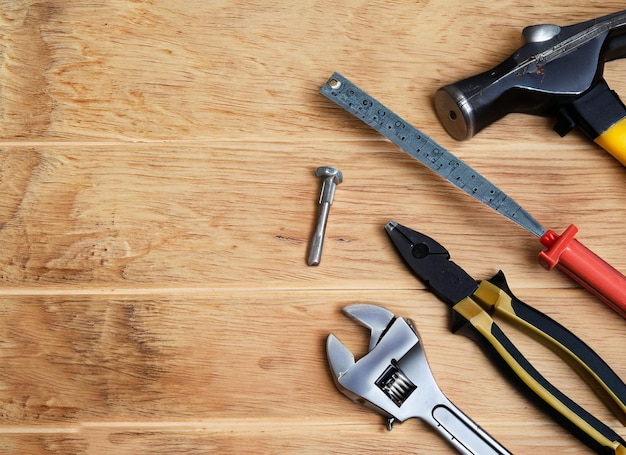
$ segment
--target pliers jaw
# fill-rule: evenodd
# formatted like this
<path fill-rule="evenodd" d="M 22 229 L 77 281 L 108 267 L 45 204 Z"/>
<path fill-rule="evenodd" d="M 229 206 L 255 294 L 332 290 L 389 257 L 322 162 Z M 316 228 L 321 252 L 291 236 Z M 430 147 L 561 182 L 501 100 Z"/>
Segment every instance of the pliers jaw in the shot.
<path fill-rule="evenodd" d="M 426 235 L 399 224 L 395 221 L 391 221 L 384 227 L 399 253 L 411 270 L 436 296 L 449 305 L 454 305 L 466 297 L 472 295 L 478 286 L 477 282 L 460 267 L 451 260 L 449 252 L 438 242 Z"/>

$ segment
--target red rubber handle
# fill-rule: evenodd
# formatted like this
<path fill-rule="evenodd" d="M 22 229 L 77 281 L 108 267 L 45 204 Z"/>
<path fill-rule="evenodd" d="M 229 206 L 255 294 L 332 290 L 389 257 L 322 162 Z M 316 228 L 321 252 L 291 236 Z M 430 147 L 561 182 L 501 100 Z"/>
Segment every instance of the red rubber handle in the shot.
<path fill-rule="evenodd" d="M 560 236 L 549 229 L 539 240 L 548 249 L 539 253 L 539 261 L 546 269 L 550 270 L 556 266 L 573 279 L 594 294 L 626 320 L 626 277 L 574 238 L 579 229 L 574 225 L 570 225 Z"/>

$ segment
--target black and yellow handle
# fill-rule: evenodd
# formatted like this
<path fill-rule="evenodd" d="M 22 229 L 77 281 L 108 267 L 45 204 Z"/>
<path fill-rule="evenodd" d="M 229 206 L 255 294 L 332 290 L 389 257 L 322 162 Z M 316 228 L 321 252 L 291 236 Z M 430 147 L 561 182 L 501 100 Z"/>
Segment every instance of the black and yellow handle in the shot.
<path fill-rule="evenodd" d="M 582 340 L 566 328 L 548 316 L 525 303 L 514 296 L 507 283 L 504 274 L 500 271 L 493 278 L 482 282 L 473 297 L 488 313 L 505 319 L 523 329 L 543 344 L 554 351 L 587 381 L 619 419 L 626 426 L 626 385 L 604 360 L 590 347 Z"/>
<path fill-rule="evenodd" d="M 577 126 L 589 137 L 608 152 L 626 167 L 626 107 L 617 94 L 609 88 L 606 82 L 602 79 L 592 88 L 569 104 L 562 107 L 558 115 L 558 121 L 554 128 L 562 136 Z"/>
<path fill-rule="evenodd" d="M 538 398 L 547 406 L 547 410 L 565 427 L 591 448 L 600 453 L 620 455 L 626 455 L 626 442 L 610 428 L 597 419 L 564 394 L 543 377 L 519 351 L 502 331 L 489 314 L 471 297 L 467 297 L 453 307 L 458 328 L 460 319 L 475 330 L 479 337 L 485 341 L 497 360 L 502 360 L 507 367 L 528 391 Z"/>

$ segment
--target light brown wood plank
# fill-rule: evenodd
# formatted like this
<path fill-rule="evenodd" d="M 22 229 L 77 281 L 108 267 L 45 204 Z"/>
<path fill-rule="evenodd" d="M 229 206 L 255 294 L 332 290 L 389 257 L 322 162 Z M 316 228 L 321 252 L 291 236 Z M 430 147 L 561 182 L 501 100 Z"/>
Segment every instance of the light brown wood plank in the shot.
<path fill-rule="evenodd" d="M 346 288 L 421 287 L 420 283 L 408 274 L 384 232 L 383 225 L 393 219 L 433 236 L 448 248 L 455 260 L 478 278 L 486 278 L 501 268 L 508 274 L 514 287 L 552 288 L 574 286 L 559 271 L 548 273 L 537 264 L 536 255 L 542 248 L 534 237 L 455 188 L 387 142 L 370 141 L 315 144 L 263 144 L 222 142 L 208 145 L 139 144 L 124 146 L 75 146 L 9 147 L 0 155 L 2 200 L 0 207 L 4 292 L 30 286 L 51 289 L 223 287 L 302 288 Z M 621 190 L 623 167 L 616 165 L 594 170 L 595 159 L 585 150 L 567 151 L 573 161 L 557 162 L 540 152 L 519 151 L 525 158 L 511 157 L 507 166 L 491 169 L 488 163 L 499 159 L 498 152 L 485 149 L 471 158 L 475 166 L 519 201 L 545 225 L 561 233 L 570 222 L 580 227 L 580 239 L 618 269 L 626 270 L 626 259 L 614 245 L 625 234 L 622 214 L 626 196 Z M 346 180 L 338 187 L 329 222 L 321 267 L 312 268 L 305 265 L 308 243 L 316 218 L 320 181 L 314 175 L 315 166 L 329 163 L 342 169 Z M 592 179 L 593 187 L 577 182 Z"/>
<path fill-rule="evenodd" d="M 0 26 L 5 30 L 0 40 L 3 93 L 0 134 L 4 139 L 81 138 L 126 140 L 187 138 L 200 139 L 276 138 L 311 139 L 337 134 L 347 123 L 325 124 L 317 109 L 326 104 L 315 92 L 333 70 L 338 70 L 371 87 L 394 108 L 440 138 L 447 136 L 438 125 L 430 104 L 436 88 L 494 65 L 520 46 L 522 27 L 554 18 L 560 22 L 573 23 L 618 10 L 624 6 L 617 0 L 595 5 L 565 5 L 554 0 L 541 2 L 540 7 L 521 8 L 510 0 L 487 5 L 477 1 L 452 8 L 440 1 L 413 3 L 399 2 L 317 1 L 297 6 L 277 0 L 251 4 L 247 2 L 161 1 L 142 2 L 114 0 L 85 4 L 57 1 L 11 2 L 0 17 Z M 559 140 L 546 122 L 531 123 L 527 118 L 518 117 L 510 121 L 527 125 L 516 136 L 538 142 Z M 484 133 L 483 138 L 499 139 L 511 133 L 508 121 Z M 609 79 L 616 90 L 626 91 L 626 80 L 619 65 Z"/>
<path fill-rule="evenodd" d="M 376 453 L 392 454 L 403 453 L 451 454 L 452 449 L 433 432 L 420 423 L 410 422 L 390 433 L 380 425 L 335 425 L 331 421 L 329 425 L 316 427 L 296 425 L 271 425 L 252 427 L 244 427 L 245 431 L 241 431 L 241 425 L 227 423 L 213 427 L 207 425 L 199 427 L 191 426 L 187 428 L 134 427 L 130 423 L 127 430 L 104 428 L 89 428 L 76 435 L 42 435 L 33 440 L 32 435 L 9 435 L 5 444 L 19 450 L 29 449 L 39 453 L 104 454 L 114 452 L 121 455 L 141 453 L 163 454 L 178 453 L 202 454 L 207 453 L 242 453 L 246 454 L 267 453 L 287 454 L 292 453 L 315 454 L 322 453 L 338 453 L 369 454 L 375 448 Z M 580 449 L 574 439 L 565 435 L 555 438 L 553 428 L 529 427 L 528 431 L 535 436 L 530 442 L 522 441 L 524 446 L 536 450 L 557 450 L 561 453 L 570 454 L 586 453 L 584 448 Z M 506 441 L 514 449 L 520 441 L 510 435 Z M 507 427 L 503 425 L 496 428 L 506 432 Z M 529 439 L 523 436 L 519 439 Z"/>
<path fill-rule="evenodd" d="M 262 453 L 285 454 L 296 453 L 303 454 L 334 453 L 368 454 L 386 452 L 428 454 L 450 454 L 452 449 L 435 434 L 418 423 L 412 422 L 389 433 L 380 425 L 334 425 L 286 427 L 282 425 L 260 425 L 251 427 L 236 425 L 174 427 L 170 428 L 154 427 L 134 427 L 131 423 L 126 430 L 106 428 L 88 428 L 78 434 L 62 435 L 5 435 L 1 444 L 7 454 L 17 454 L 27 450 L 44 455 L 60 453 L 77 454 L 106 454 L 114 452 L 121 455 L 141 453 L 162 454 L 180 453 L 193 454 L 220 453 L 235 453 L 251 454 Z M 577 454 L 592 453 L 578 446 L 575 440 L 565 437 L 555 438 L 553 427 L 534 426 L 526 429 L 534 435 L 533 440 L 522 443 L 531 450 L 552 450 L 567 454 Z M 240 439 L 236 441 L 227 433 L 235 431 L 241 433 Z M 510 429 L 503 425 L 496 428 L 504 434 Z M 508 441 L 515 447 L 515 437 L 509 437 Z"/>
<path fill-rule="evenodd" d="M 290 418 L 302 411 L 309 416 L 324 416 L 335 408 L 334 389 L 327 372 L 323 351 L 324 337 L 333 331 L 358 353 L 365 345 L 368 335 L 339 313 L 340 308 L 349 304 L 363 302 L 379 304 L 416 320 L 435 371 L 444 366 L 454 370 L 454 365 L 475 375 L 474 383 L 481 383 L 481 376 L 495 376 L 477 348 L 465 338 L 448 334 L 446 307 L 428 293 L 411 291 L 379 292 L 349 292 L 237 293 L 238 302 L 228 293 L 181 295 L 167 298 L 105 297 L 37 297 L 4 299 L 3 317 L 15 324 L 3 328 L 5 389 L 8 401 L 18 389 L 22 398 L 6 408 L 5 422 L 53 423 L 57 417 L 70 423 L 78 416 L 86 420 L 149 418 L 150 412 L 158 411 L 157 418 L 182 419 L 216 417 L 242 419 L 253 409 L 269 419 Z M 619 353 L 610 353 L 613 335 L 619 333 L 620 323 L 605 323 L 606 330 L 599 334 L 593 327 L 594 318 L 582 322 L 572 311 L 581 301 L 570 291 L 568 302 L 554 303 L 550 312 L 586 340 L 621 372 Z M 439 379 L 451 395 L 463 391 L 469 385 L 452 376 Z M 284 397 L 282 405 L 256 400 L 268 392 Z M 540 347 L 520 339 L 540 361 L 546 355 Z M 472 361 L 485 366 L 485 372 L 475 371 L 473 363 L 462 365 L 471 351 Z M 506 382 L 497 377 L 490 383 L 495 387 L 505 387 Z M 194 399 L 188 402 L 183 398 L 192 392 Z"/>

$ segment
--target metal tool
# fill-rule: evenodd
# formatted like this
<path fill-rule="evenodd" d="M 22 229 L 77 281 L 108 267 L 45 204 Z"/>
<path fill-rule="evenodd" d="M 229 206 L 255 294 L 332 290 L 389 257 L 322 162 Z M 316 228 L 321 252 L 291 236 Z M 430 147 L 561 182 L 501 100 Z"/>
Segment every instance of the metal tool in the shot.
<path fill-rule="evenodd" d="M 334 73 L 319 92 L 382 134 L 410 155 L 465 192 L 536 236 L 547 249 L 539 254 L 540 263 L 548 269 L 558 268 L 594 294 L 623 317 L 626 318 L 626 277 L 600 258 L 574 238 L 577 231 L 577 227 L 571 224 L 561 236 L 554 232 L 546 229 L 516 202 L 482 175 L 417 129 L 338 73 Z"/>
<path fill-rule="evenodd" d="M 461 453 L 486 455 L 493 454 L 510 454 L 507 450 L 452 403 L 441 391 L 437 385 L 428 364 L 419 334 L 411 319 L 397 318 L 390 311 L 378 306 L 362 304 L 348 306 L 343 309 L 346 314 L 369 329 L 371 333 L 368 354 L 356 362 L 351 352 L 331 333 L 327 339 L 327 357 L 338 389 L 354 401 L 368 405 L 388 418 L 388 428 L 391 429 L 395 420 L 400 422 L 413 417 L 424 420 L 434 428 Z"/>
<path fill-rule="evenodd" d="M 326 227 L 330 210 L 334 197 L 336 186 L 343 181 L 343 176 L 340 170 L 329 166 L 317 167 L 316 176 L 323 178 L 321 192 L 319 200 L 320 209 L 316 228 L 310 243 L 310 250 L 307 262 L 309 266 L 319 265 L 321 258 L 325 234 Z"/>
<path fill-rule="evenodd" d="M 490 348 L 485 351 L 491 355 L 499 366 L 504 362 L 509 373 L 533 396 L 538 399 L 566 428 L 599 453 L 626 454 L 626 442 L 610 428 L 594 417 L 545 379 L 519 351 L 491 317 L 496 315 L 525 330 L 561 356 L 569 365 L 573 365 L 585 380 L 596 388 L 621 420 L 626 423 L 626 385 L 602 359 L 599 355 L 574 334 L 551 318 L 516 298 L 511 291 L 501 271 L 488 281 L 477 282 L 451 259 L 448 251 L 432 238 L 392 221 L 385 228 L 395 247 L 410 269 L 433 293 L 453 309 L 453 321 L 452 331 L 456 332 L 466 327 L 473 328 L 471 335 L 477 335 L 477 341 L 486 341 Z"/>
<path fill-rule="evenodd" d="M 457 140 L 468 139 L 488 125 L 513 112 L 557 117 L 557 122 L 554 128 L 562 137 L 577 126 L 587 135 L 626 166 L 626 108 L 615 92 L 610 89 L 603 77 L 604 62 L 626 56 L 626 10 L 566 27 L 550 24 L 530 26 L 523 30 L 524 45 L 502 63 L 483 73 L 443 87 L 437 91 L 435 98 L 436 111 L 442 124 L 450 135 Z"/>

